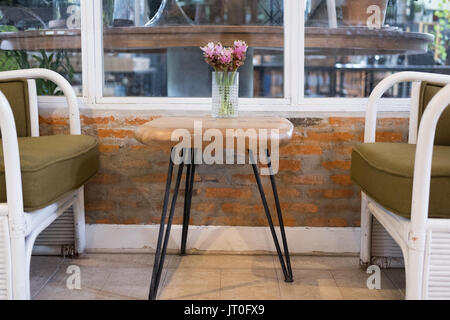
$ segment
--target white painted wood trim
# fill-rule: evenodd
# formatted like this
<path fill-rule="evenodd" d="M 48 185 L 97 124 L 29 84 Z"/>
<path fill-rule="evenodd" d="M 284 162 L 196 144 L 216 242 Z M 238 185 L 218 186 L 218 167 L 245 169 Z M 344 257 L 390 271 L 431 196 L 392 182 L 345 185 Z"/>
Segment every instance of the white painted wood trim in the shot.
<path fill-rule="evenodd" d="M 188 250 L 212 252 L 234 252 L 238 253 L 263 252 L 276 253 L 269 227 L 210 226 L 190 226 L 189 231 L 187 245 Z M 86 226 L 86 252 L 154 252 L 158 236 L 159 225 L 124 225 L 92 224 Z M 360 228 L 292 227 L 286 227 L 289 250 L 291 254 L 313 254 L 326 253 L 330 254 L 345 253 L 355 254 L 359 252 L 359 246 Z M 174 252 L 180 248 L 182 225 L 172 225 L 168 249 Z"/>
<path fill-rule="evenodd" d="M 31 79 L 27 80 L 28 87 L 29 109 L 30 120 L 31 130 L 31 136 L 34 137 L 38 137 L 39 135 L 39 122 L 38 103 L 37 90 L 36 86 L 36 82 L 34 79 Z"/>

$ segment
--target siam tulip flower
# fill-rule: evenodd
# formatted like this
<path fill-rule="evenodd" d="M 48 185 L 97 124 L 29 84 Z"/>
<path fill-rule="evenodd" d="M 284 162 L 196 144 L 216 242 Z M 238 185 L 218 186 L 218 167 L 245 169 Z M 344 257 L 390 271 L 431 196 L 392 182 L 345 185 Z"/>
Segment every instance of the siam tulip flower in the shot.
<path fill-rule="evenodd" d="M 209 42 L 206 46 L 200 48 L 203 52 L 205 62 L 213 67 L 215 71 L 221 71 L 226 72 L 231 71 L 236 72 L 239 67 L 243 65 L 246 58 L 246 54 L 248 47 L 246 43 L 241 40 L 234 41 L 234 47 L 225 47 L 219 42 L 215 45 L 213 42 Z"/>
<path fill-rule="evenodd" d="M 204 55 L 205 57 L 210 59 L 213 58 L 213 57 L 215 53 L 215 46 L 213 42 L 209 42 L 205 47 L 200 47 L 200 48 L 204 53 Z"/>
<path fill-rule="evenodd" d="M 232 61 L 233 50 L 230 48 L 227 48 L 223 49 L 219 56 L 219 60 L 221 64 L 226 65 L 230 64 Z"/>
<path fill-rule="evenodd" d="M 220 42 L 219 41 L 215 47 L 214 52 L 216 56 L 220 56 L 220 55 L 224 49 L 224 48 Z"/>
<path fill-rule="evenodd" d="M 238 40 L 239 41 L 234 41 L 234 47 L 233 54 L 240 60 L 242 60 L 245 56 L 248 47 L 244 41 Z"/>

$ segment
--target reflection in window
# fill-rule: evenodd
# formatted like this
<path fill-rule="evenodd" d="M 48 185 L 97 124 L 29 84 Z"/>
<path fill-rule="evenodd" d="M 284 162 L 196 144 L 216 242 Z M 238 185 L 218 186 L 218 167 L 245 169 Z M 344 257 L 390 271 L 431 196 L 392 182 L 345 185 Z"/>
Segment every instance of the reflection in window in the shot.
<path fill-rule="evenodd" d="M 231 45 L 233 40 L 244 40 L 250 45 L 246 63 L 240 70 L 240 97 L 283 97 L 284 76 L 283 39 L 283 0 L 252 0 L 248 1 L 234 0 L 103 0 L 104 46 L 104 96 L 178 97 L 211 97 L 211 68 L 205 64 L 199 47 L 210 41 L 222 41 L 224 45 Z"/>
<path fill-rule="evenodd" d="M 388 75 L 396 72 L 409 70 L 416 71 L 450 74 L 450 48 L 449 44 L 450 34 L 449 14 L 450 4 L 449 0 L 365 0 L 336 0 L 336 17 L 337 31 L 331 28 L 333 22 L 328 10 L 326 0 L 308 0 L 305 9 L 305 97 L 367 97 L 378 82 Z M 367 20 L 371 14 L 367 14 L 368 5 L 377 4 L 381 9 L 381 16 L 385 15 L 384 23 L 380 29 L 374 29 L 375 35 L 371 37 L 361 38 L 356 46 L 350 41 L 359 33 L 368 31 Z M 321 52 L 309 42 L 317 33 L 317 28 L 321 29 L 326 37 L 328 49 Z M 410 84 L 399 84 L 386 94 L 391 97 L 408 97 L 410 93 Z M 420 49 L 414 47 L 413 42 L 418 37 L 422 37 L 426 33 L 433 35 L 435 39 L 428 41 L 424 40 Z M 343 40 L 339 38 L 340 43 L 336 44 L 337 34 L 341 31 L 347 32 L 349 36 Z M 397 36 L 398 41 L 389 42 L 388 36 Z M 363 52 L 358 46 L 365 43 L 368 48 Z M 348 41 L 348 45 L 343 45 L 344 41 Z M 419 33 L 414 36 L 411 32 Z M 409 37 L 405 32 L 410 32 Z"/>
<path fill-rule="evenodd" d="M 10 0 L 0 2 L 0 71 L 4 71 L 39 67 L 49 69 L 57 72 L 64 76 L 72 85 L 79 95 L 81 95 L 81 45 L 79 27 L 80 29 L 80 0 L 55 0 L 51 1 L 33 0 Z M 50 81 L 37 80 L 37 87 L 38 95 L 60 95 L 63 93 Z M 65 41 L 61 41 L 60 38 L 55 37 L 56 32 L 64 36 Z M 43 34 L 40 30 L 54 30 L 54 33 Z"/>

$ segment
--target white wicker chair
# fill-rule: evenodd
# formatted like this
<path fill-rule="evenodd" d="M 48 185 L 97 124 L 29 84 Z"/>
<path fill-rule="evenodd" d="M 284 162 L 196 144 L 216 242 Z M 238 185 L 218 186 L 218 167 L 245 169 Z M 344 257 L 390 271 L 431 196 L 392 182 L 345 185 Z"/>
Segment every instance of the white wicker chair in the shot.
<path fill-rule="evenodd" d="M 0 122 L 2 137 L 5 171 L 7 203 L 0 203 L 0 299 L 30 299 L 30 262 L 33 245 L 38 235 L 67 209 L 72 205 L 74 214 L 75 244 L 76 253 L 82 253 L 85 248 L 85 224 L 83 187 L 74 190 L 62 199 L 42 209 L 32 212 L 25 212 L 23 203 L 21 169 L 20 164 L 18 141 L 13 113 L 5 96 L 0 91 Z M 44 69 L 28 69 L 14 71 L 0 72 L 0 80 L 20 79 L 28 79 L 30 118 L 32 136 L 39 136 L 38 108 L 35 79 L 44 79 L 52 81 L 58 85 L 65 95 L 69 107 L 70 129 L 70 135 L 80 135 L 80 121 L 76 95 L 70 84 L 58 73 Z"/>
<path fill-rule="evenodd" d="M 402 82 L 413 82 L 412 89 L 412 103 L 410 115 L 409 136 L 409 144 L 416 144 L 413 180 L 411 218 L 407 219 L 391 212 L 362 192 L 361 219 L 361 247 L 360 260 L 361 264 L 366 266 L 372 263 L 371 248 L 373 215 L 392 237 L 402 250 L 404 260 L 406 276 L 406 299 L 450 299 L 450 219 L 428 218 L 432 158 L 436 127 L 441 114 L 450 103 L 450 76 L 415 72 L 401 72 L 387 77 L 377 85 L 370 96 L 366 113 L 364 143 L 375 142 L 377 115 L 376 103 L 386 91 L 395 84 Z M 418 113 L 420 85 L 423 81 L 447 85 L 436 94 L 429 103 L 422 117 L 418 131 Z"/>

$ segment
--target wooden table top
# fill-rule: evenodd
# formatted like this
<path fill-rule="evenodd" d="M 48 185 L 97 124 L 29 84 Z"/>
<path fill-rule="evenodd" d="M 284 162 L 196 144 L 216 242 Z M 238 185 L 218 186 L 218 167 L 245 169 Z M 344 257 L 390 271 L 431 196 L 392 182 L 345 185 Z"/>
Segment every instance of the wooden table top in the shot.
<path fill-rule="evenodd" d="M 194 147 L 194 141 L 197 137 L 203 141 L 202 145 L 208 145 L 212 141 L 204 141 L 202 138 L 206 130 L 211 129 L 218 129 L 222 135 L 224 149 L 226 146 L 226 141 L 227 137 L 232 138 L 234 134 L 234 139 L 245 138 L 247 147 L 252 139 L 245 135 L 252 132 L 247 130 L 255 129 L 256 135 L 262 132 L 263 128 L 267 130 L 267 142 L 269 146 L 271 142 L 271 130 L 278 130 L 279 138 L 279 145 L 282 146 L 288 144 L 293 135 L 293 124 L 287 119 L 276 117 L 249 117 L 227 118 L 204 117 L 161 117 L 146 123 L 138 128 L 135 133 L 136 139 L 142 143 L 147 145 L 164 144 L 169 148 L 179 143 L 180 140 L 172 141 L 172 133 L 177 129 L 186 129 L 191 136 L 191 142 Z M 194 131 L 195 122 L 197 122 L 197 128 L 200 122 L 202 130 Z M 237 146 L 237 142 L 233 145 Z"/>
<path fill-rule="evenodd" d="M 195 26 L 139 27 L 117 27 L 104 29 L 104 47 L 106 51 L 141 51 L 175 47 L 195 47 L 203 45 L 210 41 L 220 41 L 225 45 L 231 45 L 235 39 L 245 40 L 250 47 L 269 48 L 276 48 L 280 49 L 284 47 L 284 28 L 280 26 L 241 26 L 219 25 L 197 25 Z M 391 28 L 385 28 L 378 30 L 372 30 L 360 27 L 346 27 L 331 29 L 327 28 L 305 27 L 305 53 L 315 55 L 319 54 L 332 55 L 410 54 L 426 53 L 429 44 L 433 42 L 434 38 L 431 34 L 412 32 L 405 32 Z M 0 33 L 0 49 L 5 50 L 53 50 L 60 49 L 79 50 L 81 46 L 81 40 L 80 29 L 55 29 L 53 30 L 42 30 Z"/>

